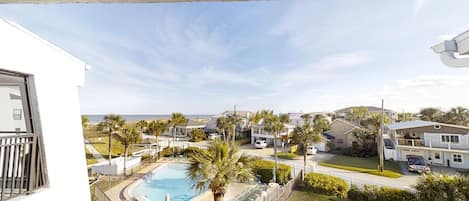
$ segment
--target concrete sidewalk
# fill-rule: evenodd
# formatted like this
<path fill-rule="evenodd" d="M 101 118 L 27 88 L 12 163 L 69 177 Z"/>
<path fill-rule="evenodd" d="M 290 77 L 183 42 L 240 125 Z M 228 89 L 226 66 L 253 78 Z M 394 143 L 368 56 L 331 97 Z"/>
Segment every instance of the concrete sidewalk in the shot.
<path fill-rule="evenodd" d="M 97 161 L 97 164 L 100 163 L 107 161 L 94 147 L 86 138 L 85 140 L 85 148 L 89 150 L 93 156 Z"/>

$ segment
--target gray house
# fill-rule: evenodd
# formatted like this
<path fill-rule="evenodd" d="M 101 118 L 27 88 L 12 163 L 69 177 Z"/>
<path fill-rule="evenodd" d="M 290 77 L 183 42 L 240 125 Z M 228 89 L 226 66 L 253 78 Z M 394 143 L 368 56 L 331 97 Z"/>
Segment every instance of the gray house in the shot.
<path fill-rule="evenodd" d="M 394 149 L 388 149 L 387 147 L 385 151 L 387 159 L 392 159 L 401 161 L 405 161 L 408 155 L 416 155 L 423 156 L 427 162 L 433 165 L 437 165 L 465 169 L 469 169 L 469 127 L 435 122 L 416 120 L 418 121 L 412 121 L 396 123 L 387 126 L 389 130 L 388 135 L 394 144 Z"/>

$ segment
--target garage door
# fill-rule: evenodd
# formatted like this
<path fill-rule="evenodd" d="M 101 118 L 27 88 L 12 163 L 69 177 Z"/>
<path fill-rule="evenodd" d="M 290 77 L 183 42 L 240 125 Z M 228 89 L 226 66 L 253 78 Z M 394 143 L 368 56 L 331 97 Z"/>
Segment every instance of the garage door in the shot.
<path fill-rule="evenodd" d="M 424 153 L 423 150 L 407 149 L 400 149 L 400 153 L 401 161 L 405 161 L 407 160 L 407 156 L 410 155 L 415 155 L 424 157 Z"/>

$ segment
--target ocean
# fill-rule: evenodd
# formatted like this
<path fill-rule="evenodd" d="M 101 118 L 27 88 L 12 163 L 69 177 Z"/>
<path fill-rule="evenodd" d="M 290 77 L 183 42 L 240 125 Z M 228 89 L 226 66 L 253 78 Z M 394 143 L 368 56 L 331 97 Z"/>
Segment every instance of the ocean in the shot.
<path fill-rule="evenodd" d="M 153 120 L 168 119 L 172 118 L 170 114 L 156 114 L 154 115 L 121 115 L 126 121 L 133 122 L 140 120 Z M 84 114 L 84 116 L 88 117 L 90 123 L 97 123 L 101 122 L 104 118 L 105 114 L 96 114 L 90 115 Z M 212 115 L 184 115 L 186 118 L 191 119 L 208 118 L 214 116 Z"/>

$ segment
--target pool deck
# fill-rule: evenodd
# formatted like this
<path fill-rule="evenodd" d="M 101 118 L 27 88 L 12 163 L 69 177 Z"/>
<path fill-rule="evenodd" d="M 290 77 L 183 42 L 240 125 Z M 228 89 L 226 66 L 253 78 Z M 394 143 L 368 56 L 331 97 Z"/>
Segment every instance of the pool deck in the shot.
<path fill-rule="evenodd" d="M 133 174 L 132 176 L 113 187 L 104 193 L 113 201 L 130 201 L 132 200 L 129 192 L 134 185 L 133 184 L 137 184 L 139 180 L 144 176 L 153 171 L 159 167 L 163 166 L 169 163 L 187 163 L 187 160 L 181 159 L 177 159 L 165 158 L 148 166 Z M 227 193 L 225 195 L 225 200 L 230 200 L 236 197 L 255 186 L 251 184 L 237 183 L 236 182 L 229 185 L 227 189 Z M 192 201 L 213 201 L 213 197 L 211 191 L 207 191 L 202 193 L 198 196 L 190 200 Z"/>
<path fill-rule="evenodd" d="M 113 187 L 104 193 L 112 200 L 110 201 L 130 201 L 131 199 L 127 192 L 128 187 L 132 184 L 137 181 L 150 172 L 151 172 L 156 168 L 168 163 L 173 162 L 185 162 L 177 158 L 177 160 L 164 158 L 165 159 L 163 159 L 148 166 L 133 174 L 132 176 Z"/>

